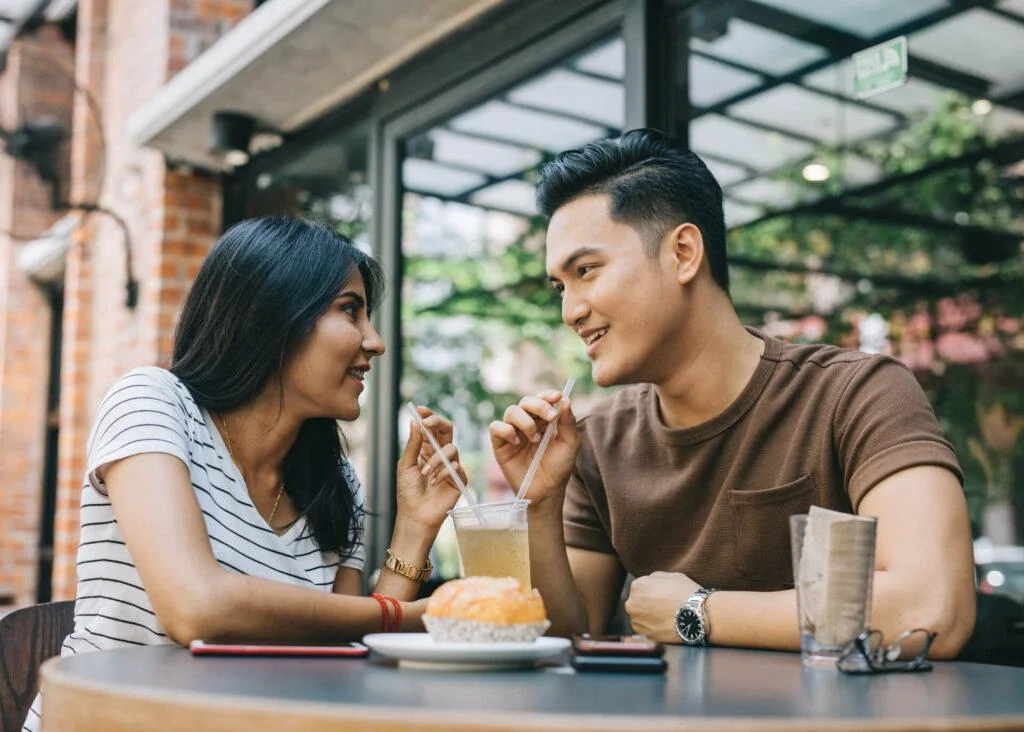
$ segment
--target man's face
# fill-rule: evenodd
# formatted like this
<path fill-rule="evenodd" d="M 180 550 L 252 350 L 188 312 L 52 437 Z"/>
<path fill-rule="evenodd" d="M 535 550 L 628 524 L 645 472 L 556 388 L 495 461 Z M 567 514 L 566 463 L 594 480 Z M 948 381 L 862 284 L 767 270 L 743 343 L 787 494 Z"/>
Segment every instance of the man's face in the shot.
<path fill-rule="evenodd" d="M 667 246 L 659 259 L 650 258 L 639 233 L 630 225 L 614 221 L 610 215 L 610 197 L 602 194 L 580 197 L 559 208 L 552 217 L 547 233 L 547 271 L 553 285 L 562 292 L 562 318 L 583 340 L 591 362 L 594 381 L 601 386 L 632 383 L 658 383 L 672 372 L 673 352 L 679 345 L 681 291 Z"/>

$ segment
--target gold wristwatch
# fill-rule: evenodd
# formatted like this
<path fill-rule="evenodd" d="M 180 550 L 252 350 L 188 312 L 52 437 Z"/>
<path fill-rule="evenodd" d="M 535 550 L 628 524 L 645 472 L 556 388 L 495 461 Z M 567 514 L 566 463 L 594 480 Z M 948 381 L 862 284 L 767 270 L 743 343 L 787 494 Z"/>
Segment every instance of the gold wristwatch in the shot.
<path fill-rule="evenodd" d="M 426 559 L 426 566 L 422 568 L 417 567 L 399 558 L 392 553 L 390 549 L 386 549 L 383 563 L 383 567 L 397 574 L 417 582 L 424 582 L 430 577 L 433 567 L 429 559 Z"/>

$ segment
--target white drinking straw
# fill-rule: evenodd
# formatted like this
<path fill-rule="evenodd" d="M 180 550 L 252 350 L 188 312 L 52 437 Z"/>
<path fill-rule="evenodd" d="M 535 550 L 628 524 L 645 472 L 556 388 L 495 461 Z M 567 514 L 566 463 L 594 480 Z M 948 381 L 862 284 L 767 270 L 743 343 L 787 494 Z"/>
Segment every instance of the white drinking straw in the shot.
<path fill-rule="evenodd" d="M 416 423 L 439 455 L 441 459 L 466 502 L 474 508 L 475 515 L 483 526 L 487 523 L 482 514 L 476 507 L 476 500 L 452 464 L 447 457 L 431 431 L 425 426 L 414 404 L 408 401 L 407 406 Z"/>
<path fill-rule="evenodd" d="M 539 467 L 542 458 L 550 441 L 557 429 L 557 419 L 548 424 L 543 435 L 536 452 L 529 466 L 525 476 L 516 495 L 516 500 L 523 500 L 534 477 Z M 562 401 L 559 402 L 558 409 L 562 408 L 562 403 L 570 394 L 574 384 L 574 378 L 570 376 L 564 386 L 562 392 Z"/>

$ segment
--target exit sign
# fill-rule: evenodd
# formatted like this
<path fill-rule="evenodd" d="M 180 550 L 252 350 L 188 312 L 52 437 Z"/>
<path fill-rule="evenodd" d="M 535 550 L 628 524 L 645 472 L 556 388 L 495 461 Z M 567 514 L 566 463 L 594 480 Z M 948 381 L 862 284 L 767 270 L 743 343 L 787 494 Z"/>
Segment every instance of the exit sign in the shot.
<path fill-rule="evenodd" d="M 908 48 L 906 36 L 900 36 L 859 52 L 852 55 L 853 71 L 853 89 L 855 98 L 863 99 L 900 86 L 906 81 L 908 69 Z"/>

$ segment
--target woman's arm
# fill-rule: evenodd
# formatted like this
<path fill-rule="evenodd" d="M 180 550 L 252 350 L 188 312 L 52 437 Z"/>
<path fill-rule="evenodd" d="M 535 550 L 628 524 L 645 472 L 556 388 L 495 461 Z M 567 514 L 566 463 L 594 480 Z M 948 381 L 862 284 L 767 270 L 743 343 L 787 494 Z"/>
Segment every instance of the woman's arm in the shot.
<path fill-rule="evenodd" d="M 108 465 L 103 479 L 128 548 L 161 625 L 172 639 L 184 645 L 195 639 L 211 641 L 332 642 L 356 639 L 381 629 L 381 610 L 375 599 L 324 592 L 225 571 L 216 561 L 186 466 L 177 457 L 147 452 Z M 421 612 L 414 602 L 403 607 L 403 630 L 419 629 Z"/>
<path fill-rule="evenodd" d="M 439 455 L 433 449 L 415 422 L 410 422 L 410 432 L 406 445 L 397 463 L 396 521 L 388 550 L 397 558 L 415 568 L 426 568 L 430 550 L 447 513 L 459 499 L 459 490 Z M 422 406 L 417 408 L 425 428 L 429 430 L 442 448 L 448 461 L 458 472 L 463 482 L 469 482 L 459 460 L 458 450 L 453 443 L 454 430 L 450 421 Z M 373 591 L 409 601 L 418 595 L 420 583 L 384 567 Z"/>

